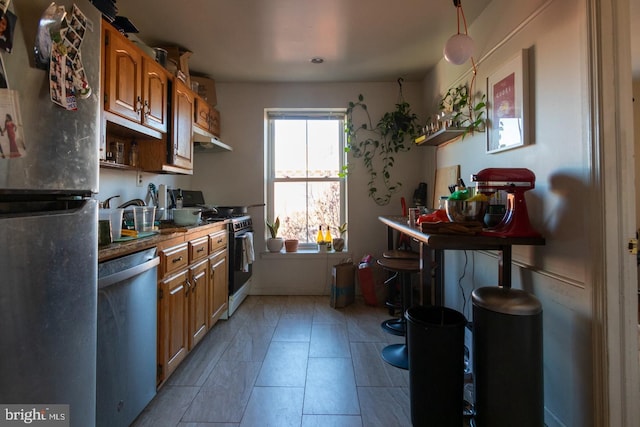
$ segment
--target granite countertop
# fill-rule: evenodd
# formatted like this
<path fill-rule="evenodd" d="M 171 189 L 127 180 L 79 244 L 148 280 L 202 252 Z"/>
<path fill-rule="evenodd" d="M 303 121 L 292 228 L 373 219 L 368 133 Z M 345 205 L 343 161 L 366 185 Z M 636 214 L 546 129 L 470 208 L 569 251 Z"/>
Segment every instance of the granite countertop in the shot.
<path fill-rule="evenodd" d="M 163 225 L 155 234 L 148 236 L 124 241 L 111 243 L 111 244 L 98 247 L 98 262 L 101 262 L 157 246 L 163 242 L 178 237 L 184 237 L 186 240 L 191 235 L 215 228 L 221 224 L 226 224 L 227 220 L 218 222 L 210 223 L 195 226 L 181 227 L 173 225 Z"/>

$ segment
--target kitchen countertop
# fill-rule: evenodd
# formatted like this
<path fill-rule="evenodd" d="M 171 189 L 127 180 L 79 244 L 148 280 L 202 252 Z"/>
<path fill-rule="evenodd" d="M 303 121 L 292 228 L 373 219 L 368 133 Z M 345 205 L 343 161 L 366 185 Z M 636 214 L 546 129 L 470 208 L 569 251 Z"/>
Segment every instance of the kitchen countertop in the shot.
<path fill-rule="evenodd" d="M 193 237 L 217 228 L 222 224 L 226 224 L 230 221 L 217 221 L 219 222 L 208 223 L 195 226 L 181 227 L 177 226 L 173 227 L 164 226 L 159 229 L 157 234 L 145 237 L 138 238 L 121 242 L 116 242 L 106 245 L 98 247 L 98 262 L 102 262 L 160 245 L 164 242 L 181 237 L 185 241 L 189 240 Z"/>

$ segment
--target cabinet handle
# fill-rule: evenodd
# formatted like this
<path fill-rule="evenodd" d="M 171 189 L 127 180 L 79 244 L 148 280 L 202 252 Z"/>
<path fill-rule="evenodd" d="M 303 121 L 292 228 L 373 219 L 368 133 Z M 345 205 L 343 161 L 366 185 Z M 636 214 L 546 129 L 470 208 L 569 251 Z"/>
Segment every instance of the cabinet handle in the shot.
<path fill-rule="evenodd" d="M 195 252 L 199 253 L 203 252 L 205 249 L 206 248 L 202 247 L 196 250 L 198 251 Z"/>
<path fill-rule="evenodd" d="M 220 238 L 217 242 L 218 244 L 222 243 L 224 239 L 222 238 Z"/>
<path fill-rule="evenodd" d="M 150 106 L 148 100 L 145 100 L 144 103 L 143 110 L 143 114 L 145 118 L 150 116 Z"/>
<path fill-rule="evenodd" d="M 193 284 L 191 286 L 191 291 L 193 292 L 195 289 L 197 285 L 197 277 L 194 277 L 193 280 Z"/>
<path fill-rule="evenodd" d="M 188 295 L 191 287 L 192 286 L 188 279 L 186 279 L 185 282 L 185 295 Z"/>
<path fill-rule="evenodd" d="M 180 262 L 184 259 L 183 258 L 182 256 L 177 257 L 179 258 L 175 258 L 172 260 L 172 264 L 173 262 L 174 264 L 178 262 Z"/>
<path fill-rule="evenodd" d="M 140 95 L 139 97 L 138 95 L 136 104 L 135 108 L 135 112 L 137 113 L 140 113 L 142 109 L 142 100 Z"/>

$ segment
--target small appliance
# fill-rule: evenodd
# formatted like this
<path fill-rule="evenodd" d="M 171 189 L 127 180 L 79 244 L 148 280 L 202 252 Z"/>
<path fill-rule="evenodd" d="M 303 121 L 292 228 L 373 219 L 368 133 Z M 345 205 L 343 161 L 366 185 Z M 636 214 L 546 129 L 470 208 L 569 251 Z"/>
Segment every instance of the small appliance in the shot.
<path fill-rule="evenodd" d="M 537 237 L 541 236 L 530 224 L 524 193 L 535 187 L 535 175 L 531 170 L 524 168 L 486 168 L 471 176 L 472 181 L 476 182 L 476 188 L 478 193 L 489 195 L 501 190 L 507 192 L 507 211 L 502 220 L 494 229 L 483 233 L 509 237 Z"/>

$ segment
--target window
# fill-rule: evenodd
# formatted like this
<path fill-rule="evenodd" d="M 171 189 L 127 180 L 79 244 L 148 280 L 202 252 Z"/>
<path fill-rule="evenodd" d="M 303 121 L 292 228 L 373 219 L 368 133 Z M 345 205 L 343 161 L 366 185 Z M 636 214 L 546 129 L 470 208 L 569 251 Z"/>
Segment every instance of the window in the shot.
<path fill-rule="evenodd" d="M 345 178 L 338 177 L 345 162 L 344 145 L 345 134 L 344 129 L 345 113 L 333 111 L 267 110 L 267 185 L 268 217 L 270 221 L 280 217 L 280 229 L 279 236 L 288 239 L 298 239 L 300 249 L 309 248 L 315 245 L 318 227 L 322 225 L 323 231 L 329 226 L 333 237 L 338 237 L 337 227 L 346 221 Z"/>

